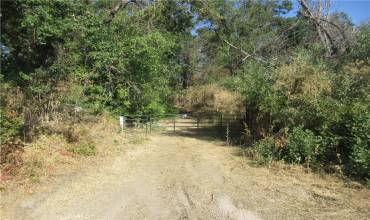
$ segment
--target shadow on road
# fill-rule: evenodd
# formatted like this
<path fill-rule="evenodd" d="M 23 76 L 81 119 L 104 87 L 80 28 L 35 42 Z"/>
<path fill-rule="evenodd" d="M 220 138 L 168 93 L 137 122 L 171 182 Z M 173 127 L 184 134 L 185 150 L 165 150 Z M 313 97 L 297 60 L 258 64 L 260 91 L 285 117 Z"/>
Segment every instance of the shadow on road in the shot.
<path fill-rule="evenodd" d="M 226 131 L 226 128 L 224 128 L 213 126 L 209 126 L 211 127 L 202 127 L 196 128 L 198 127 L 183 128 L 173 131 L 162 131 L 161 133 L 172 136 L 189 137 L 207 141 L 221 141 L 225 143 L 227 145 L 236 145 L 240 146 L 241 142 L 241 139 L 243 135 L 242 130 L 241 128 L 234 128 L 229 130 L 229 132 Z"/>

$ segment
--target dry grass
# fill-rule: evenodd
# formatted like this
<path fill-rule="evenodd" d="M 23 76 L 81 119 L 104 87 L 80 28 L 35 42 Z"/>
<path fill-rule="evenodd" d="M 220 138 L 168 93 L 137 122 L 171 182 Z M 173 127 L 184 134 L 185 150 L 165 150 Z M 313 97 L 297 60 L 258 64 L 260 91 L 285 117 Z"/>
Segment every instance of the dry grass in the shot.
<path fill-rule="evenodd" d="M 241 156 L 239 159 L 235 158 L 233 173 L 236 174 L 235 181 L 241 182 L 249 187 L 242 188 L 235 193 L 237 196 L 250 198 L 249 202 L 249 206 L 261 213 L 267 219 L 339 219 L 369 219 L 364 216 L 370 216 L 370 190 L 360 183 L 347 179 L 341 177 L 335 174 L 330 174 L 318 172 L 314 172 L 309 168 L 298 165 L 285 164 L 279 161 L 274 161 L 267 166 L 257 165 L 249 155 L 243 156 L 243 151 L 239 151 Z"/>
<path fill-rule="evenodd" d="M 17 155 L 21 157 L 22 164 L 10 174 L 6 173 L 2 169 L 2 177 L 0 183 L 0 188 L 2 191 L 21 187 L 25 188 L 29 188 L 47 178 L 54 175 L 62 175 L 74 172 L 81 168 L 84 164 L 93 162 L 99 160 L 109 160 L 110 157 L 122 151 L 128 143 L 141 143 L 142 138 L 131 135 L 124 135 L 120 133 L 118 123 L 113 119 L 107 116 L 103 116 L 97 122 L 81 123 L 75 124 L 50 122 L 49 127 L 54 133 L 41 135 L 37 140 L 32 143 L 25 146 L 22 154 Z"/>

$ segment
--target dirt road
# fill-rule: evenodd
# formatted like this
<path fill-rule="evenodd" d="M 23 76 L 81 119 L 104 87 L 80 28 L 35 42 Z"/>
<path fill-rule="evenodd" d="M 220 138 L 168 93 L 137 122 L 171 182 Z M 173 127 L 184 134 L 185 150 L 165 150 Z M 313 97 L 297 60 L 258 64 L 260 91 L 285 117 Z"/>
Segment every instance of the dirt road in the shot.
<path fill-rule="evenodd" d="M 111 163 L 92 167 L 70 178 L 65 178 L 47 186 L 48 191 L 37 192 L 17 202 L 3 213 L 3 219 L 141 219 L 339 219 L 365 219 L 370 216 L 370 191 L 363 188 L 356 189 L 343 186 L 343 182 L 323 178 L 311 173 L 301 173 L 297 175 L 297 170 L 287 170 L 250 166 L 245 158 L 240 156 L 238 148 L 225 146 L 220 142 L 197 137 L 154 135 L 146 143 L 133 145 L 128 150 L 117 156 Z"/>

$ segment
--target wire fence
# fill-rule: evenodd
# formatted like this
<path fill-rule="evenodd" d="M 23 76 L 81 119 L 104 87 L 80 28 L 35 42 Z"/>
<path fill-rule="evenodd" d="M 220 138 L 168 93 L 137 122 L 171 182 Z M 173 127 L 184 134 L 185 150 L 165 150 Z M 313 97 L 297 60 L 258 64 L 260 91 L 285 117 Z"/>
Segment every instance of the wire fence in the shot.
<path fill-rule="evenodd" d="M 198 133 L 211 132 L 225 136 L 225 140 L 229 143 L 231 137 L 241 133 L 244 129 L 244 119 L 238 115 L 226 114 L 193 113 L 185 113 L 183 114 L 166 114 L 158 116 L 148 115 L 125 115 L 120 117 L 120 123 L 122 131 L 129 129 L 132 131 L 141 132 L 145 132 L 146 136 L 153 133 L 166 133 L 170 134 L 183 133 Z"/>

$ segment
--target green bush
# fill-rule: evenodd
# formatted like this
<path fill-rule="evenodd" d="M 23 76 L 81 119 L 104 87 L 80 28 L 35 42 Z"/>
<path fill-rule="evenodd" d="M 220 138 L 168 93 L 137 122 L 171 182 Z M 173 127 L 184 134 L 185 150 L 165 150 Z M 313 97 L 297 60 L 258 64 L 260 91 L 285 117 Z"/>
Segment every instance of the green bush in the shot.
<path fill-rule="evenodd" d="M 365 144 L 360 142 L 355 144 L 354 147 L 353 151 L 351 155 L 351 164 L 350 171 L 354 174 L 361 177 L 370 178 L 370 153 L 369 144 L 365 145 Z"/>
<path fill-rule="evenodd" d="M 11 83 L 7 83 L 2 80 L 4 76 L 0 73 L 0 133 L 0 141 L 2 144 L 8 139 L 10 139 L 20 135 L 24 124 L 23 116 L 20 112 L 23 107 L 21 101 L 23 98 L 18 89 L 14 87 Z"/>
<path fill-rule="evenodd" d="M 316 160 L 316 156 L 318 153 L 320 141 L 320 138 L 314 135 L 312 131 L 305 130 L 301 127 L 295 127 L 292 131 L 288 136 L 288 142 L 286 146 L 283 151 L 283 158 L 286 162 L 293 163 L 302 163 L 311 162 Z"/>
<path fill-rule="evenodd" d="M 278 151 L 273 138 L 272 137 L 268 137 L 259 141 L 254 145 L 257 156 L 258 162 L 263 164 L 270 163 L 274 158 L 278 156 Z"/>
<path fill-rule="evenodd" d="M 275 142 L 271 137 L 258 141 L 254 146 L 254 151 L 258 154 L 257 161 L 265 163 L 270 162 L 273 158 L 282 159 L 286 162 L 301 164 L 307 163 L 324 166 L 338 165 L 347 175 L 366 180 L 370 178 L 370 109 L 368 91 L 368 85 L 369 75 L 366 66 L 359 68 L 350 65 L 345 68 L 335 68 L 326 61 L 315 57 L 310 51 L 298 50 L 292 58 L 292 62 L 282 64 L 272 71 L 262 65 L 245 64 L 235 75 L 224 80 L 223 85 L 228 89 L 237 91 L 243 95 L 247 117 L 246 121 L 254 139 L 258 140 L 266 135 L 280 137 L 282 131 L 287 128 L 290 132 L 283 138 L 281 143 Z"/>
<path fill-rule="evenodd" d="M 96 148 L 94 144 L 90 143 L 83 143 L 83 144 L 71 146 L 67 148 L 67 151 L 84 156 L 92 156 L 96 155 Z"/>
<path fill-rule="evenodd" d="M 353 139 L 353 147 L 352 152 L 350 156 L 350 168 L 349 172 L 357 176 L 366 178 L 370 180 L 370 111 L 366 110 L 366 106 L 362 105 L 354 107 L 354 123 L 351 130 Z"/>

